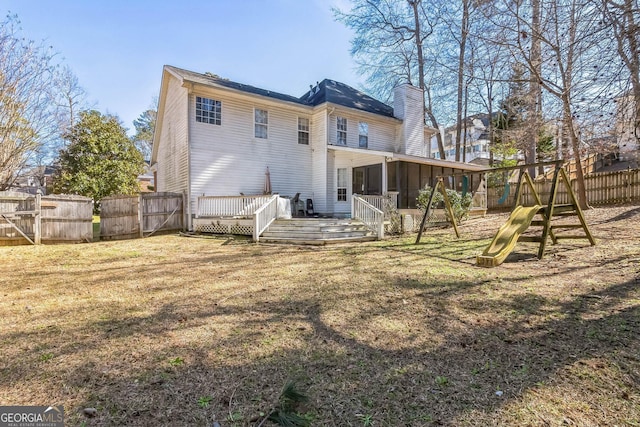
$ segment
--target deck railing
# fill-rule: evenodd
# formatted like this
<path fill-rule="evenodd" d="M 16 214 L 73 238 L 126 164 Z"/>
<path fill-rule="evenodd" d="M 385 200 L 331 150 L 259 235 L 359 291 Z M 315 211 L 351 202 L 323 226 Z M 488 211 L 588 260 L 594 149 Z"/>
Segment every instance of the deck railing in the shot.
<path fill-rule="evenodd" d="M 386 197 L 385 196 L 375 195 L 358 195 L 358 197 L 370 204 L 376 208 L 384 212 L 385 208 L 385 201 Z"/>
<path fill-rule="evenodd" d="M 201 196 L 197 198 L 196 218 L 207 217 L 251 217 L 262 206 L 270 200 L 273 196 L 267 195 L 262 196 Z"/>
<path fill-rule="evenodd" d="M 389 192 L 384 195 L 357 195 L 362 199 L 376 208 L 382 211 L 385 215 L 385 219 L 388 219 L 389 214 L 393 211 L 397 210 L 398 205 L 397 201 L 398 197 L 398 192 Z"/>
<path fill-rule="evenodd" d="M 258 243 L 259 237 L 277 217 L 278 205 L 278 195 L 273 195 L 259 209 L 254 212 L 254 219 L 253 240 Z"/>
<path fill-rule="evenodd" d="M 351 216 L 353 219 L 357 219 L 361 221 L 376 234 L 378 239 L 384 238 L 384 212 L 365 200 L 362 196 L 356 195 L 352 195 L 352 203 Z"/>

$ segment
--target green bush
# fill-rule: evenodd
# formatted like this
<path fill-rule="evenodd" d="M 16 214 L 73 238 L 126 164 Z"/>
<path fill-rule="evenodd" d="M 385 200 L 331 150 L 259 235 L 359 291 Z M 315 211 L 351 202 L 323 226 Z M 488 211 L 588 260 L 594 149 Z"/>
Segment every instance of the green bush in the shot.
<path fill-rule="evenodd" d="M 451 204 L 452 210 L 457 223 L 458 223 L 467 218 L 471 207 L 472 197 L 468 191 L 464 196 L 461 193 L 451 189 L 446 189 L 447 196 Z M 424 211 L 425 210 L 433 189 L 427 186 L 419 192 L 417 199 L 418 208 Z M 431 208 L 433 209 L 439 206 L 444 206 L 444 198 L 441 192 L 437 191 L 433 199 Z M 447 217 L 450 215 L 446 212 Z"/>

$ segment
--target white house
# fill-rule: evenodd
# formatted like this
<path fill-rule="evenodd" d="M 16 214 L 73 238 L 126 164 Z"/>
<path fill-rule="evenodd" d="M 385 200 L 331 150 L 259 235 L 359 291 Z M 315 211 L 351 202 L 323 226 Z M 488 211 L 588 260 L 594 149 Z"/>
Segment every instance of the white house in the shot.
<path fill-rule="evenodd" d="M 465 162 L 471 162 L 488 166 L 490 155 L 489 114 L 477 114 L 463 119 L 462 130 L 461 144 L 464 148 L 461 153 L 461 159 Z M 456 124 L 445 128 L 441 128 L 441 131 L 446 158 L 451 159 L 455 158 L 455 142 L 457 130 Z M 431 147 L 433 158 L 441 158 L 437 148 L 437 141 L 434 135 L 431 139 Z"/>
<path fill-rule="evenodd" d="M 398 192 L 398 208 L 414 208 L 419 189 L 432 182 L 436 176 L 445 176 L 481 170 L 480 166 L 430 158 L 429 142 L 434 130 L 424 125 L 423 96 L 421 90 L 408 84 L 395 88 L 393 108 L 346 85 L 332 80 L 322 80 L 300 97 L 286 95 L 231 81 L 208 74 L 201 74 L 169 66 L 164 66 L 151 162 L 155 177 L 156 191 L 185 192 L 190 202 L 187 207 L 188 219 L 193 218 L 198 196 L 233 196 L 263 193 L 266 169 L 270 172 L 272 192 L 291 197 L 300 192 L 301 200 L 312 199 L 315 212 L 329 216 L 344 216 L 350 213 L 352 194 L 383 194 Z"/>
<path fill-rule="evenodd" d="M 636 115 L 634 98 L 631 94 L 627 94 L 616 99 L 617 110 L 616 115 L 615 133 L 620 160 L 631 163 L 632 167 L 637 167 L 640 162 L 640 143 L 636 134 L 635 119 Z"/>

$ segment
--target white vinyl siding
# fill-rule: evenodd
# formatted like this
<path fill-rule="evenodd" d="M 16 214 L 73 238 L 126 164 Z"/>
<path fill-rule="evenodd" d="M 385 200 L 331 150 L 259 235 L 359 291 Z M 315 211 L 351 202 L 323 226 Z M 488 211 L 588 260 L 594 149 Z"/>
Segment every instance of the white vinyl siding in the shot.
<path fill-rule="evenodd" d="M 167 76 L 166 99 L 162 123 L 162 129 L 160 129 L 160 139 L 158 143 L 157 162 L 158 169 L 156 187 L 157 191 L 179 192 L 188 191 L 189 185 L 188 177 L 189 155 L 187 136 L 189 102 L 187 89 L 183 88 L 178 80 L 172 76 Z"/>
<path fill-rule="evenodd" d="M 286 105 L 281 106 L 274 104 L 256 105 L 256 101 L 249 99 L 239 99 L 235 96 L 220 92 L 209 94 L 215 99 L 219 99 L 224 107 L 224 119 L 221 126 L 212 126 L 198 123 L 192 118 L 191 145 L 191 168 L 192 194 L 197 195 L 238 196 L 241 192 L 247 195 L 263 194 L 266 168 L 269 167 L 272 189 L 275 194 L 292 197 L 299 191 L 302 199 L 313 198 L 311 174 L 312 164 L 311 160 L 312 152 L 309 146 L 298 144 L 297 135 L 299 111 L 293 110 Z M 268 139 L 255 144 L 255 109 L 268 111 Z M 314 199 L 314 207 L 319 211 Z"/>
<path fill-rule="evenodd" d="M 310 141 L 311 157 L 311 177 L 314 205 L 315 211 L 330 214 L 333 212 L 333 201 L 328 198 L 331 188 L 328 184 L 328 181 L 333 182 L 333 172 L 328 172 L 327 165 L 328 160 L 327 145 L 328 127 L 327 114 L 327 110 L 320 110 L 313 115 L 311 119 Z"/>
<path fill-rule="evenodd" d="M 347 122 L 348 131 L 346 134 L 346 146 L 353 148 L 360 148 L 360 133 L 357 125 L 361 122 L 367 124 L 367 149 L 380 151 L 399 152 L 398 148 L 397 133 L 399 129 L 400 122 L 394 119 L 384 118 L 377 119 L 375 116 L 366 114 L 354 114 L 350 111 L 341 111 L 335 115 L 330 116 L 332 130 L 330 134 L 330 140 L 327 142 L 332 145 L 343 145 L 338 142 L 337 128 L 338 130 L 338 118 L 344 118 Z"/>

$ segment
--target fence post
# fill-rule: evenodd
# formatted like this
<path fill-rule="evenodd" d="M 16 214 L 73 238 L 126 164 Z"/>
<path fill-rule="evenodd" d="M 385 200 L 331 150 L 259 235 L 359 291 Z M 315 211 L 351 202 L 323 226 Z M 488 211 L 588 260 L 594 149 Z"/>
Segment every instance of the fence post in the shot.
<path fill-rule="evenodd" d="M 186 206 L 187 200 L 186 193 L 183 189 L 182 194 L 182 214 L 183 212 L 182 219 L 183 231 L 187 231 L 187 204 Z M 196 211 L 196 217 L 198 217 L 198 212 L 199 206 L 197 206 Z M 197 205 L 199 202 L 199 198 L 196 199 Z"/>
<path fill-rule="evenodd" d="M 42 214 L 41 205 L 41 195 L 39 191 L 36 195 L 35 202 L 34 226 L 34 244 L 41 244 L 41 212 Z"/>
<path fill-rule="evenodd" d="M 144 238 L 144 232 L 143 228 L 144 223 L 143 206 L 143 193 L 139 193 L 138 202 L 138 214 L 139 230 L 139 234 L 140 238 Z"/>

